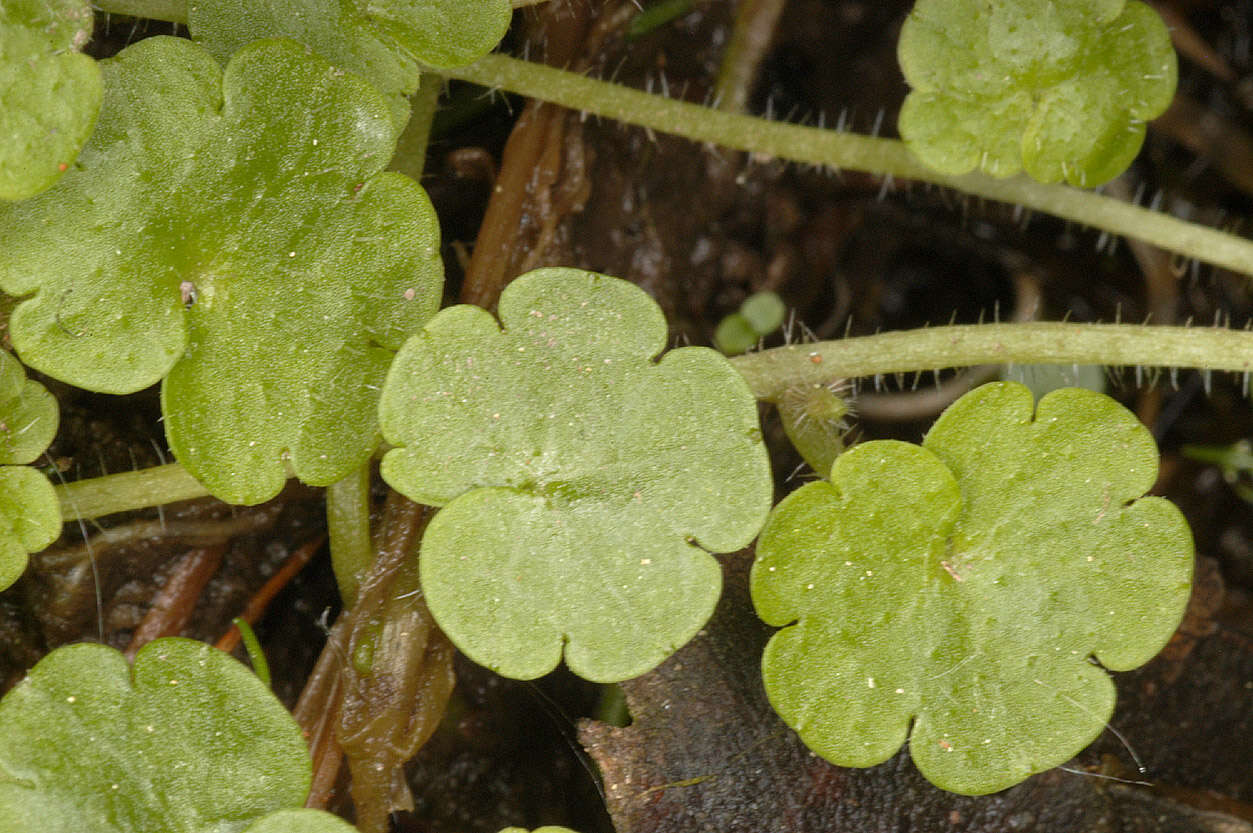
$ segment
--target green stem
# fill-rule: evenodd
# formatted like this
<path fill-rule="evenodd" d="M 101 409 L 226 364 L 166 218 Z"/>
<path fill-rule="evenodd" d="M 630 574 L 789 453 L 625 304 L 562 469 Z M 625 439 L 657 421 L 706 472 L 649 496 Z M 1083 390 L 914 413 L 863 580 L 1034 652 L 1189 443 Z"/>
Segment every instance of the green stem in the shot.
<path fill-rule="evenodd" d="M 375 557 L 370 535 L 370 468 L 368 463 L 326 489 L 328 532 L 332 564 L 340 594 L 345 607 L 351 607 L 357 598 L 361 577 L 367 573 Z"/>
<path fill-rule="evenodd" d="M 833 168 L 856 170 L 937 184 L 982 197 L 1012 203 L 1146 242 L 1183 255 L 1246 274 L 1253 274 L 1253 241 L 1185 221 L 1091 192 L 1065 186 L 1040 184 L 1021 176 L 1003 180 L 976 173 L 956 177 L 940 175 L 917 162 L 900 141 L 765 120 L 662 97 L 555 68 L 499 55 L 488 55 L 470 66 L 444 71 L 446 76 L 549 101 L 568 108 L 695 140 L 762 155 Z"/>
<path fill-rule="evenodd" d="M 267 688 L 272 688 L 270 672 L 267 660 L 262 647 L 255 633 L 246 620 L 240 617 L 236 617 L 231 621 L 239 631 L 243 645 L 251 663 L 255 674 Z"/>
<path fill-rule="evenodd" d="M 188 19 L 187 0 L 103 0 L 94 4 L 101 12 L 186 24 Z"/>
<path fill-rule="evenodd" d="M 56 490 L 61 506 L 61 514 L 64 521 L 93 518 L 116 513 L 152 507 L 209 495 L 208 491 L 178 463 L 165 465 L 84 480 L 57 486 Z"/>
<path fill-rule="evenodd" d="M 428 145 L 443 83 L 442 77 L 434 74 L 424 73 L 420 77 L 418 91 L 410 97 L 411 115 L 400 138 L 389 168 L 404 174 L 417 181 L 421 180 Z"/>
<path fill-rule="evenodd" d="M 1253 368 L 1253 332 L 1218 328 L 1066 323 L 1053 322 L 946 326 L 894 332 L 815 343 L 789 345 L 731 359 L 758 399 L 776 401 L 785 391 L 798 385 L 822 384 L 837 379 L 985 364 L 1099 364 L 1121 366 L 1185 367 L 1247 373 Z"/>

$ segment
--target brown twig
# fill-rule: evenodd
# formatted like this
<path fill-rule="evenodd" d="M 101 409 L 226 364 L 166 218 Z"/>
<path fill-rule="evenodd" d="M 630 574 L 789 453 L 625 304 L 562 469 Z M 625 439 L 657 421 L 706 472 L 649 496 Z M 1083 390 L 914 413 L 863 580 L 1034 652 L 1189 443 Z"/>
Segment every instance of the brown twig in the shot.
<path fill-rule="evenodd" d="M 131 641 L 125 652 L 127 659 L 132 661 L 142 647 L 157 638 L 180 634 L 189 622 L 204 588 L 220 567 L 226 547 L 224 543 L 189 550 L 174 568 L 163 586 L 153 600 L 152 606 L 132 635 Z"/>
<path fill-rule="evenodd" d="M 255 624 L 263 615 L 274 598 L 309 562 L 325 540 L 325 534 L 307 542 L 292 553 L 279 569 L 251 598 L 239 616 L 250 625 Z M 229 653 L 239 644 L 241 636 L 237 627 L 233 626 L 215 643 L 218 649 Z"/>

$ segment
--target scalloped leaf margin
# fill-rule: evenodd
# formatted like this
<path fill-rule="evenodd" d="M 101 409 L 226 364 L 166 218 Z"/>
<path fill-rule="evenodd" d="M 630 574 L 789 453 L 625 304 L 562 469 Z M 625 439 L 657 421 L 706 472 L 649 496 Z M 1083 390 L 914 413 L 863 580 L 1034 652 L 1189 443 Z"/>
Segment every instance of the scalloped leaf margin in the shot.
<path fill-rule="evenodd" d="M 1096 187 L 1126 170 L 1142 146 L 1146 120 L 1159 116 L 1172 99 L 1177 79 L 1177 62 L 1165 25 L 1153 9 L 1137 0 L 1058 0 L 1046 4 L 1034 0 L 919 0 L 904 24 L 898 46 L 899 61 L 911 90 L 899 114 L 899 131 L 912 152 L 929 167 L 953 176 L 977 169 L 998 177 L 1010 176 L 1022 170 L 1043 183 L 1065 181 L 1082 187 Z"/>
<path fill-rule="evenodd" d="M 259 503 L 279 492 L 291 471 L 307 483 L 327 486 L 366 461 L 377 445 L 377 396 L 392 353 L 438 309 L 442 284 L 437 218 L 422 187 L 402 175 L 384 172 L 396 135 L 384 98 L 365 81 L 336 69 L 292 40 L 257 41 L 237 53 L 223 72 L 209 53 L 185 40 L 157 36 L 137 43 L 102 64 L 109 81 L 105 112 L 76 169 L 49 191 L 32 200 L 0 207 L 8 245 L 0 257 L 0 288 L 24 298 L 12 317 L 13 342 L 27 364 L 79 387 L 111 393 L 133 392 L 161 380 L 166 434 L 178 459 L 216 496 L 233 503 Z"/>
<path fill-rule="evenodd" d="M 763 657 L 763 676 L 771 704 L 812 750 L 839 766 L 870 766 L 889 759 L 908 738 L 911 755 L 924 776 L 946 790 L 970 795 L 997 791 L 1069 759 L 1100 734 L 1114 707 L 1114 686 L 1103 669 L 1131 669 L 1149 660 L 1168 640 L 1181 619 L 1188 597 L 1193 562 L 1190 532 L 1179 510 L 1162 498 L 1142 497 L 1157 477 L 1157 451 L 1149 432 L 1115 400 L 1084 389 L 1063 389 L 1043 397 L 1036 408 L 1025 386 L 998 382 L 973 390 L 945 411 L 920 446 L 894 441 L 865 442 L 836 459 L 829 482 L 807 484 L 778 505 L 762 533 L 752 574 L 752 600 L 765 622 L 784 628 L 771 638 Z"/>
<path fill-rule="evenodd" d="M 132 670 L 119 652 L 106 646 L 88 643 L 65 646 L 47 655 L 0 702 L 0 827 L 8 833 L 76 833 L 105 830 L 140 833 L 162 830 L 213 830 L 217 833 L 296 831 L 307 833 L 346 833 L 353 828 L 326 814 L 300 810 L 310 786 L 311 766 L 300 729 L 285 708 L 251 672 L 227 654 L 194 640 L 167 638 L 154 641 L 138 653 Z"/>
<path fill-rule="evenodd" d="M 60 505 L 53 486 L 43 473 L 25 465 L 34 461 L 43 453 L 55 435 L 58 423 L 58 406 L 56 400 L 41 384 L 27 379 L 20 363 L 5 351 L 0 351 L 0 590 L 7 588 L 25 571 L 29 554 L 46 548 L 59 536 L 61 529 Z"/>
<path fill-rule="evenodd" d="M 431 612 L 452 641 L 471 658 L 509 677 L 529 679 L 551 671 L 563 657 L 574 673 L 599 682 L 639 676 L 693 637 L 711 614 L 721 589 L 721 568 L 709 553 L 739 550 L 753 540 L 769 508 L 773 488 L 753 397 L 743 379 L 720 353 L 698 346 L 666 352 L 666 321 L 656 303 L 632 283 L 575 269 L 536 269 L 510 283 L 500 299 L 500 323 L 480 308 L 462 305 L 443 310 L 401 350 L 388 376 L 379 410 L 385 438 L 395 446 L 382 462 L 382 475 L 395 489 L 420 502 L 443 507 L 430 524 L 422 541 L 421 580 Z"/>
<path fill-rule="evenodd" d="M 101 105 L 104 88 L 96 61 L 80 52 L 92 33 L 92 8 L 86 0 L 5 0 L 0 3 L 0 200 L 22 200 L 48 189 L 72 165 L 94 127 Z"/>

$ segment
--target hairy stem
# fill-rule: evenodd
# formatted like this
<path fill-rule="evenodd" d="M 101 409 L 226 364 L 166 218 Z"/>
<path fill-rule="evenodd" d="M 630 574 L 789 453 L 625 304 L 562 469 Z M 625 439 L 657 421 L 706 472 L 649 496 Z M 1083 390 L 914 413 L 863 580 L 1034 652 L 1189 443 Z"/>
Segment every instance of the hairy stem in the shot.
<path fill-rule="evenodd" d="M 61 514 L 64 521 L 93 518 L 111 514 L 162 505 L 184 500 L 207 496 L 209 492 L 181 465 L 174 463 L 140 470 L 103 476 L 57 486 L 56 490 L 61 506 Z"/>
<path fill-rule="evenodd" d="M 785 391 L 799 385 L 821 384 L 837 379 L 995 363 L 1135 365 L 1196 368 L 1247 373 L 1253 369 L 1253 332 L 1216 328 L 1035 322 L 1010 324 L 960 325 L 891 332 L 832 341 L 789 345 L 731 359 L 757 398 L 776 402 Z"/>
<path fill-rule="evenodd" d="M 1146 242 L 1183 255 L 1246 274 L 1253 274 L 1253 241 L 1245 239 L 1094 193 L 1066 186 L 1040 184 L 1022 176 L 1001 180 L 977 173 L 954 177 L 938 174 L 916 161 L 900 141 L 771 121 L 666 98 L 543 65 L 499 55 L 488 55 L 470 66 L 444 71 L 446 76 L 553 102 L 568 108 L 723 147 L 815 165 L 866 172 L 938 184 L 981 197 L 1012 203 Z"/>

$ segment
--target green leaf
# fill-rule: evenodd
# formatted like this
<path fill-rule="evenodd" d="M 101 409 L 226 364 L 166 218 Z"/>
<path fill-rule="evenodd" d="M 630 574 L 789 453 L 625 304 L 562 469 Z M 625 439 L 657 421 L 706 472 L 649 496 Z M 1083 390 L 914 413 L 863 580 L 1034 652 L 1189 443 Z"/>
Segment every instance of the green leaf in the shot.
<path fill-rule="evenodd" d="M 547 825 L 529 832 L 532 833 L 573 833 L 575 832 L 563 826 Z M 501 830 L 499 833 L 528 833 L 527 829 L 520 827 L 510 827 Z"/>
<path fill-rule="evenodd" d="M 246 829 L 245 833 L 359 833 L 356 828 L 336 816 L 324 811 L 308 809 L 296 809 L 273 812 Z"/>
<path fill-rule="evenodd" d="M 290 467 L 306 482 L 325 486 L 368 460 L 377 442 L 376 400 L 391 353 L 437 309 L 442 281 L 436 218 L 424 191 L 409 178 L 381 171 L 391 155 L 395 132 L 384 99 L 364 81 L 335 69 L 290 40 L 259 41 L 236 54 L 224 73 L 208 53 L 184 40 L 158 37 L 139 42 L 104 64 L 109 96 L 97 131 L 82 153 L 80 168 L 42 196 L 0 209 L 8 245 L 0 249 L 0 287 L 14 295 L 35 294 L 17 307 L 11 323 L 15 347 L 29 365 L 80 387 L 112 393 L 132 392 L 166 377 L 161 397 L 168 439 L 180 461 L 218 497 L 236 503 L 258 503 L 278 493 Z"/>
<path fill-rule="evenodd" d="M 1132 162 L 1143 141 L 1146 121 L 1163 112 L 1173 96 L 1177 74 L 1176 60 L 1165 25 L 1151 8 L 1136 0 L 1058 0 L 1046 4 L 1030 0 L 919 0 L 903 27 L 897 53 L 911 91 L 902 108 L 898 128 L 912 151 L 926 164 L 943 173 L 957 175 L 979 168 L 995 176 L 1008 176 L 1023 170 L 1039 181 L 1094 187 L 1117 176 Z"/>
<path fill-rule="evenodd" d="M 500 298 L 500 326 L 487 312 L 467 305 L 445 309 L 403 347 L 387 378 L 380 410 L 385 438 L 397 447 L 383 458 L 382 475 L 392 486 L 418 502 L 444 507 L 431 522 L 422 542 L 421 580 L 431 611 L 450 638 L 469 656 L 507 676 L 532 679 L 554 668 L 564 652 L 571 670 L 591 680 L 616 681 L 644 673 L 692 637 L 707 620 L 719 595 L 721 573 L 709 552 L 737 551 L 753 539 L 769 508 L 772 485 L 753 398 L 739 373 L 709 348 L 685 347 L 653 360 L 665 348 L 666 324 L 659 308 L 642 290 L 622 280 L 572 269 L 540 269 L 512 282 Z"/>
<path fill-rule="evenodd" d="M 408 119 L 409 108 L 405 97 L 417 90 L 419 64 L 442 69 L 468 64 L 491 51 L 504 35 L 513 11 L 509 0 L 310 0 L 193 0 L 187 9 L 190 33 L 223 62 L 246 44 L 259 38 L 286 37 L 301 41 L 332 63 L 362 76 L 390 98 L 398 130 Z"/>
<path fill-rule="evenodd" d="M 139 651 L 132 672 L 120 652 L 98 644 L 77 644 L 60 648 L 45 657 L 0 702 L 0 828 L 9 833 L 152 833 L 156 831 L 186 831 L 190 833 L 259 833 L 281 829 L 273 822 L 248 827 L 269 812 L 302 806 L 309 788 L 312 770 L 300 729 L 287 711 L 252 673 L 228 655 L 190 639 L 159 639 Z M 301 829 L 330 833 L 346 826 L 317 822 Z"/>
<path fill-rule="evenodd" d="M 390 35 L 404 49 L 425 65 L 437 69 L 446 69 L 471 63 L 491 51 L 506 33 L 512 14 L 512 3 L 507 0 L 431 0 L 354 0 L 354 5 L 365 18 L 380 31 Z"/>
<path fill-rule="evenodd" d="M 60 505 L 52 485 L 40 471 L 17 464 L 31 463 L 42 454 L 56 433 L 58 421 L 58 407 L 55 399 L 41 384 L 27 379 L 21 364 L 6 352 L 0 350 L 0 465 L 0 503 L 0 590 L 7 588 L 25 571 L 29 553 L 44 549 L 59 536 L 61 529 Z"/>
<path fill-rule="evenodd" d="M 276 37 L 286 37 L 299 41 L 333 64 L 360 75 L 387 97 L 398 133 L 409 118 L 408 96 L 417 90 L 419 74 L 418 64 L 388 41 L 380 40 L 377 31 L 349 4 L 334 0 L 212 0 L 208 2 L 191 2 L 188 7 L 188 26 L 193 39 L 207 48 L 223 65 L 237 51 L 255 40 Z"/>
<path fill-rule="evenodd" d="M 906 740 L 920 772 L 943 789 L 969 794 L 991 793 L 1065 761 L 1099 735 L 1114 706 L 1114 686 L 1101 667 L 1123 671 L 1145 663 L 1166 643 L 1185 611 L 1192 568 L 1192 543 L 1184 518 L 1170 502 L 1144 495 L 1156 477 L 1157 453 L 1149 432 L 1115 401 L 1089 390 L 1064 389 L 1045 396 L 1034 411 L 1030 391 L 1018 384 L 996 382 L 963 396 L 940 417 L 921 447 L 895 441 L 864 442 L 836 459 L 830 481 L 804 485 L 776 507 L 761 536 L 752 576 L 753 601 L 764 621 L 784 628 L 771 639 L 762 662 L 770 702 L 813 751 L 838 765 L 867 766 L 887 760 Z"/>
<path fill-rule="evenodd" d="M 94 60 L 79 53 L 92 33 L 92 10 L 87 0 L 0 0 L 0 200 L 21 200 L 48 189 L 74 161 L 96 122 L 102 99 L 101 74 Z"/>

